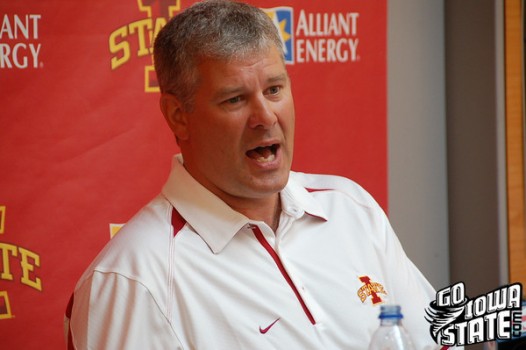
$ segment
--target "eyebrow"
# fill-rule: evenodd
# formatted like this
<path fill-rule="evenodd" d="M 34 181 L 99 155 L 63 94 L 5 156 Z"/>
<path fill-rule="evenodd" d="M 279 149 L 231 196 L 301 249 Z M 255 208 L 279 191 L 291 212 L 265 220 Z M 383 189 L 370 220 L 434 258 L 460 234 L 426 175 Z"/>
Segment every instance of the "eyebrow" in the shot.
<path fill-rule="evenodd" d="M 276 76 L 272 77 L 270 77 L 267 81 L 267 83 L 274 83 L 278 82 L 287 81 L 288 79 L 288 75 L 287 73 L 283 73 Z"/>

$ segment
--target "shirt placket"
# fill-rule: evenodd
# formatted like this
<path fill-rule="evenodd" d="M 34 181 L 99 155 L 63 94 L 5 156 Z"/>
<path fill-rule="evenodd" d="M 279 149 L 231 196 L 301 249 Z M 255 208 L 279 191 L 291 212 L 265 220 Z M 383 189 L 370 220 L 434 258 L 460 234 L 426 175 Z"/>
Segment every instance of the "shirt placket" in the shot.
<path fill-rule="evenodd" d="M 269 255 L 274 262 L 279 271 L 292 290 L 304 312 L 312 325 L 316 325 L 316 319 L 307 300 L 310 299 L 306 296 L 305 289 L 303 284 L 287 259 L 286 255 L 279 248 L 279 242 L 271 229 L 266 224 L 251 224 L 250 227 L 256 238 Z"/>

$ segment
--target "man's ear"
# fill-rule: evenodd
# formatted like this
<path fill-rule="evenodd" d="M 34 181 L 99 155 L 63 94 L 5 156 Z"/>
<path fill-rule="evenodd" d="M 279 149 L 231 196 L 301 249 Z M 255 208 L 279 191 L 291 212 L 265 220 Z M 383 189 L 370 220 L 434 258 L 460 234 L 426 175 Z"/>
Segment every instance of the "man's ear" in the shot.
<path fill-rule="evenodd" d="M 176 97 L 175 95 L 167 93 L 162 93 L 160 100 L 160 107 L 163 114 L 171 130 L 178 140 L 184 140 L 188 139 L 187 114 L 184 110 L 183 105 Z"/>

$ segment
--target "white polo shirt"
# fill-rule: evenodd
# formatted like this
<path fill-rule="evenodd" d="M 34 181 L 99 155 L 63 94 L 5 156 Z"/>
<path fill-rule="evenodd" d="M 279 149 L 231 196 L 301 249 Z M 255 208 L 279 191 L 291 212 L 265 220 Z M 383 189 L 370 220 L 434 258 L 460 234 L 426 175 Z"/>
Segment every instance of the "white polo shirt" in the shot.
<path fill-rule="evenodd" d="M 371 196 L 351 180 L 333 176 L 292 173 L 285 189 L 280 193 L 282 208 L 279 227 L 276 234 L 263 222 L 254 221 L 235 211 L 198 183 L 187 173 L 177 157 L 162 193 L 134 216 L 108 244 L 83 275 L 76 286 L 70 326 L 72 343 L 79 349 L 260 349 L 311 350 L 330 349 L 366 349 L 373 333 L 379 325 L 378 314 L 382 303 L 401 304 L 404 322 L 418 350 L 434 343 L 429 334 L 429 325 L 424 318 L 424 309 L 435 297 L 434 290 L 406 256 L 384 213 Z"/>

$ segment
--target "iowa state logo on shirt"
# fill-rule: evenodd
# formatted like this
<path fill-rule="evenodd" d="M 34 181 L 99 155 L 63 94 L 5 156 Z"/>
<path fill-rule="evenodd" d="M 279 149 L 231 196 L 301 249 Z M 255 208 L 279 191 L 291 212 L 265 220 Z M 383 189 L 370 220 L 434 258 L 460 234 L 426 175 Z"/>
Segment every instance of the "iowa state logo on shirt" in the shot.
<path fill-rule="evenodd" d="M 365 303 L 368 298 L 371 297 L 371 301 L 373 305 L 385 302 L 379 294 L 388 295 L 383 285 L 377 282 L 372 281 L 369 276 L 364 275 L 364 276 L 357 277 L 364 285 L 358 289 L 357 294 L 360 299 L 362 303 Z"/>

